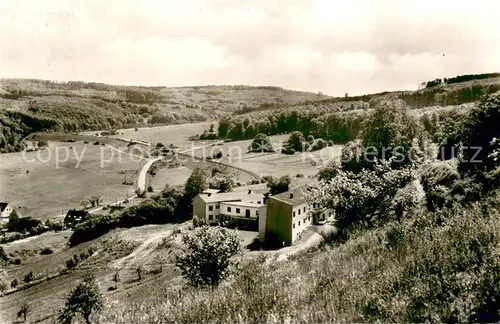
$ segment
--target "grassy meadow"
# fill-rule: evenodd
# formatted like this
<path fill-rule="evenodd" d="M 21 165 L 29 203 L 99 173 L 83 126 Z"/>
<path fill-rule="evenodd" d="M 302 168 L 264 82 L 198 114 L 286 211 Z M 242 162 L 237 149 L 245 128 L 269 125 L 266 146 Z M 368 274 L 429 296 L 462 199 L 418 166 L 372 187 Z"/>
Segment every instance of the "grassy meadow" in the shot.
<path fill-rule="evenodd" d="M 82 200 L 92 196 L 101 196 L 105 204 L 133 195 L 135 189 L 134 185 L 123 185 L 125 178 L 135 182 L 137 177 L 136 173 L 140 169 L 141 161 L 131 158 L 127 155 L 116 152 L 105 146 L 89 144 L 85 144 L 81 142 L 69 143 L 49 142 L 49 148 L 34 152 L 0 154 L 0 198 L 18 206 L 27 207 L 35 218 L 44 220 L 65 212 L 69 209 L 79 207 Z M 126 145 L 121 148 L 126 150 Z"/>

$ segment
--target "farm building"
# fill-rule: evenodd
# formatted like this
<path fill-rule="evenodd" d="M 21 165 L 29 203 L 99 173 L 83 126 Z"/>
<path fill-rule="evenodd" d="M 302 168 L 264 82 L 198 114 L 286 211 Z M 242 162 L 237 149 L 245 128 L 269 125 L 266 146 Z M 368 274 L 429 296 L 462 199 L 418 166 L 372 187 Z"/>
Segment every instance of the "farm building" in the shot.
<path fill-rule="evenodd" d="M 3 218 L 8 218 L 13 210 L 13 209 L 12 205 L 7 202 L 0 202 L 0 217 Z"/>
<path fill-rule="evenodd" d="M 90 215 L 88 211 L 82 210 L 73 209 L 68 211 L 64 219 L 64 224 L 67 226 L 73 226 L 73 225 L 83 221 L 89 217 Z"/>
<path fill-rule="evenodd" d="M 3 225 L 7 224 L 9 220 L 9 218 L 13 210 L 13 207 L 7 202 L 0 202 L 0 224 Z"/>
<path fill-rule="evenodd" d="M 0 226 L 4 226 L 8 224 L 10 219 L 13 218 L 27 218 L 31 217 L 31 213 L 29 212 L 28 208 L 19 206 L 17 208 L 8 203 L 4 202 L 0 203 Z"/>
<path fill-rule="evenodd" d="M 238 192 L 216 193 L 208 192 L 197 195 L 193 200 L 193 215 L 195 215 L 209 224 L 215 224 L 223 221 L 236 225 L 253 227 L 257 228 L 258 217 L 259 213 L 263 213 L 262 208 L 265 204 L 265 198 L 263 194 L 258 194 L 249 192 Z"/>

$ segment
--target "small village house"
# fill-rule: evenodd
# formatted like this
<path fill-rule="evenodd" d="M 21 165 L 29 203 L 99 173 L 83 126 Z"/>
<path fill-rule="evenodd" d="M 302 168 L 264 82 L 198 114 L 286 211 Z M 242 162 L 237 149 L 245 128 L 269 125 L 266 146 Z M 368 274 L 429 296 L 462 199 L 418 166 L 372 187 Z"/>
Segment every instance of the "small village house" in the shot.
<path fill-rule="evenodd" d="M 64 225 L 72 227 L 76 224 L 85 220 L 91 215 L 88 211 L 77 209 L 72 209 L 67 212 L 67 213 L 64 219 Z"/>
<path fill-rule="evenodd" d="M 12 205 L 7 202 L 0 202 L 0 225 L 2 225 L 2 226 L 8 223 L 9 219 L 10 216 L 13 210 L 13 209 Z"/>
<path fill-rule="evenodd" d="M 22 206 L 15 207 L 11 204 L 6 202 L 1 202 L 0 205 L 0 226 L 5 226 L 9 223 L 10 219 L 15 218 L 19 219 L 22 218 L 29 218 L 31 217 L 31 213 L 30 213 L 28 208 L 26 207 L 20 207 Z"/>

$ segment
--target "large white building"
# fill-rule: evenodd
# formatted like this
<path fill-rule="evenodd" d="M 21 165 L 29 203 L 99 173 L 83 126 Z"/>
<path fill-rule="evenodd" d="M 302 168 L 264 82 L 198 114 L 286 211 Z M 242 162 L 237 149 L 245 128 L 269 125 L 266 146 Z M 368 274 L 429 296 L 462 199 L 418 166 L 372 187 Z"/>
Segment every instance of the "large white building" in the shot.
<path fill-rule="evenodd" d="M 197 195 L 193 200 L 193 214 L 207 223 L 212 224 L 225 222 L 239 227 L 253 229 L 257 230 L 257 226 L 259 217 L 265 217 L 266 210 L 265 203 L 265 198 L 263 194 L 249 192 L 236 192 L 220 193 L 208 192 Z"/>
<path fill-rule="evenodd" d="M 320 225 L 333 219 L 334 215 L 333 209 L 322 208 L 309 204 L 306 199 L 312 188 L 308 186 L 302 186 L 280 194 L 266 198 L 263 194 L 258 194 L 251 191 L 245 192 L 239 192 L 219 193 L 215 191 L 208 191 L 200 194 L 193 199 L 193 214 L 209 224 L 223 224 L 232 225 L 242 229 L 258 231 L 259 235 L 259 241 L 263 243 L 291 245 L 297 240 L 306 229 L 312 225 Z"/>

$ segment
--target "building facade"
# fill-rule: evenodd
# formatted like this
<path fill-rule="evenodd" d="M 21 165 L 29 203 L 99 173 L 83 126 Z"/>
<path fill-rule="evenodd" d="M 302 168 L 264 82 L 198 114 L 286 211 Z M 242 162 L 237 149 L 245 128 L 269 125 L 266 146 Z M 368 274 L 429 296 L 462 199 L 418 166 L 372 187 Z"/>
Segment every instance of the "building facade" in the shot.
<path fill-rule="evenodd" d="M 274 196 L 266 197 L 262 194 L 255 194 L 250 191 L 244 192 L 217 193 L 213 192 L 201 193 L 193 199 L 193 215 L 209 224 L 222 224 L 252 231 L 258 231 L 258 238 L 261 243 L 280 246 L 290 246 L 312 225 L 321 225 L 333 220 L 334 214 L 333 209 L 321 208 L 315 205 L 311 205 L 306 199 L 312 190 L 311 186 L 302 186 Z"/>
<path fill-rule="evenodd" d="M 249 191 L 247 192 L 210 193 L 202 193 L 196 196 L 193 200 L 193 215 L 196 215 L 199 219 L 204 221 L 209 224 L 215 224 L 224 221 L 233 224 L 247 224 L 249 220 L 257 222 L 258 214 L 262 213 L 261 208 L 264 204 L 264 195 Z"/>

